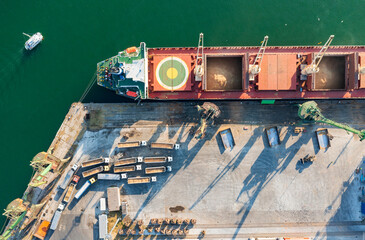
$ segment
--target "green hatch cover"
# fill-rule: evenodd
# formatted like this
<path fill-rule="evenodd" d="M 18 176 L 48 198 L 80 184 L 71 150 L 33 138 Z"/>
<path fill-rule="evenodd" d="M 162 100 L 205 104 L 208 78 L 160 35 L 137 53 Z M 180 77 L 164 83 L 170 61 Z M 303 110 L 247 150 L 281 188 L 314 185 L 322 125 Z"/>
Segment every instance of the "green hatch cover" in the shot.
<path fill-rule="evenodd" d="M 275 100 L 263 100 L 262 99 L 261 104 L 274 104 L 275 102 Z"/>

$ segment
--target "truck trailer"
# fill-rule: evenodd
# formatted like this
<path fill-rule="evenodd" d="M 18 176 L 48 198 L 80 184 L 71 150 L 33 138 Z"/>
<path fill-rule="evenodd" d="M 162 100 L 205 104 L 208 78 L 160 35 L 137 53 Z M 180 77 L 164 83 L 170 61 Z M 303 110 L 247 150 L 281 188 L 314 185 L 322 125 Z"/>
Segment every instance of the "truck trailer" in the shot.
<path fill-rule="evenodd" d="M 104 167 L 102 166 L 100 166 L 95 168 L 82 172 L 82 176 L 85 178 L 96 174 L 104 171 Z"/>
<path fill-rule="evenodd" d="M 62 212 L 59 210 L 57 210 L 54 215 L 51 223 L 50 229 L 52 230 L 56 230 L 60 219 L 61 217 Z"/>
<path fill-rule="evenodd" d="M 157 167 L 153 167 L 145 168 L 145 174 L 151 174 L 162 173 L 166 172 L 167 171 L 165 170 L 170 171 L 173 169 L 169 166 L 167 167 L 163 166 L 159 166 Z"/>
<path fill-rule="evenodd" d="M 78 191 L 75 195 L 74 197 L 78 200 L 89 187 L 92 184 L 97 180 L 94 178 L 92 178 L 87 181 L 85 183 Z"/>
<path fill-rule="evenodd" d="M 147 146 L 147 142 L 145 141 L 135 141 L 133 142 L 126 142 L 118 143 L 118 148 L 131 148 L 143 146 Z"/>
<path fill-rule="evenodd" d="M 122 166 L 127 165 L 134 164 L 138 162 L 142 162 L 143 160 L 143 158 L 141 157 L 133 157 L 131 158 L 125 158 L 117 160 L 114 164 L 114 166 Z"/>
<path fill-rule="evenodd" d="M 64 190 L 68 185 L 71 179 L 71 178 L 78 168 L 78 166 L 79 165 L 75 164 L 73 166 L 67 173 L 64 180 L 63 181 L 60 186 L 60 188 Z"/>
<path fill-rule="evenodd" d="M 100 164 L 107 163 L 109 163 L 109 158 L 105 158 L 101 157 L 99 158 L 93 159 L 83 162 L 81 165 L 83 168 L 93 166 Z"/>
<path fill-rule="evenodd" d="M 125 166 L 123 167 L 114 167 L 114 173 L 118 173 L 129 172 L 135 171 L 135 166 Z"/>
<path fill-rule="evenodd" d="M 131 178 L 128 178 L 128 184 L 136 184 L 147 183 L 154 182 L 158 179 L 155 177 L 135 177 Z"/>
<path fill-rule="evenodd" d="M 97 174 L 98 181 L 99 180 L 120 180 L 120 177 L 122 177 L 118 174 L 104 174 L 101 173 Z"/>
<path fill-rule="evenodd" d="M 172 162 L 173 158 L 171 157 L 166 157 L 162 156 L 160 157 L 146 157 L 145 156 L 144 161 L 146 164 L 153 163 L 161 163 Z"/>
<path fill-rule="evenodd" d="M 75 189 L 75 185 L 76 186 L 74 183 L 70 183 L 70 184 L 64 197 L 63 201 L 66 203 L 68 203 L 70 200 Z"/>
<path fill-rule="evenodd" d="M 180 148 L 180 145 L 179 144 L 165 143 L 153 142 L 155 143 L 151 143 L 151 148 L 164 149 L 170 149 L 170 150 L 174 149 L 176 150 Z"/>

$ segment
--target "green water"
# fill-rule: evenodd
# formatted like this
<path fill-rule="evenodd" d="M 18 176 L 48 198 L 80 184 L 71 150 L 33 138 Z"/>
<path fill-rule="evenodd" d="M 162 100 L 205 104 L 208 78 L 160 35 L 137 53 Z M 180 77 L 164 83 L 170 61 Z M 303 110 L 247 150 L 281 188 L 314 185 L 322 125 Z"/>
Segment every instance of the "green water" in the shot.
<path fill-rule="evenodd" d="M 94 72 L 96 63 L 130 46 L 137 45 L 142 41 L 146 42 L 147 47 L 174 46 L 196 46 L 199 32 L 205 33 L 205 45 L 215 46 L 230 45 L 258 45 L 265 35 L 270 35 L 269 45 L 312 45 L 326 41 L 330 34 L 336 34 L 333 44 L 364 44 L 365 2 L 358 0 L 340 1 L 334 0 L 310 1 L 288 0 L 212 1 L 171 0 L 149 1 L 137 0 L 133 1 L 121 0 L 97 1 L 93 0 L 65 1 L 47 0 L 49 1 L 1 0 L 0 5 L 0 139 L 1 166 L 0 183 L 0 208 L 5 208 L 7 203 L 23 194 L 32 172 L 29 162 L 35 154 L 48 148 L 72 102 L 78 101 Z M 21 32 L 33 33 L 41 31 L 45 38 L 44 42 L 36 49 L 28 54 L 23 53 L 23 45 L 26 39 Z M 111 92 L 95 86 L 84 101 L 103 102 L 123 101 Z M 0 218 L 1 226 L 5 218 Z"/>

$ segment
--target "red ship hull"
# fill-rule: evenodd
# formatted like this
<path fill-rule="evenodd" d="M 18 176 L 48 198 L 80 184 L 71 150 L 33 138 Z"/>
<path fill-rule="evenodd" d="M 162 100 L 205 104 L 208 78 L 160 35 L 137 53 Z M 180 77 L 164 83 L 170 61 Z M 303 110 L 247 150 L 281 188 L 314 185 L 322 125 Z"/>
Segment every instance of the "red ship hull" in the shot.
<path fill-rule="evenodd" d="M 196 78 L 194 72 L 197 48 L 148 48 L 148 98 L 165 100 L 192 99 L 330 99 L 353 98 L 365 98 L 365 74 L 360 74 L 360 68 L 365 67 L 365 46 L 330 46 L 319 66 L 320 70 L 317 74 L 309 75 L 305 80 L 301 80 L 301 65 L 310 63 L 316 53 L 320 51 L 321 46 L 287 47 L 267 47 L 262 62 L 260 73 L 253 78 L 249 76 L 248 70 L 260 47 L 204 47 L 204 76 L 199 82 Z"/>

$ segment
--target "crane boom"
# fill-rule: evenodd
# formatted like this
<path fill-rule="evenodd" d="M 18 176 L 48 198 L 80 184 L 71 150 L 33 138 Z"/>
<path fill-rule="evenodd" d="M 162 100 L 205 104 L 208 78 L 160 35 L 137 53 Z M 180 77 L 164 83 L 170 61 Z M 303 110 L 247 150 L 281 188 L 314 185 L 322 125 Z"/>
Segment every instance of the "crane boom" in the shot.
<path fill-rule="evenodd" d="M 111 235 L 116 226 L 119 222 L 121 219 L 121 217 L 119 217 L 113 226 L 110 232 L 107 234 L 106 239 L 111 240 L 112 239 L 112 235 Z"/>
<path fill-rule="evenodd" d="M 260 47 L 258 54 L 257 54 L 253 64 L 249 66 L 249 74 L 253 77 L 259 73 L 261 69 L 262 58 L 263 58 L 267 44 L 269 36 L 265 36 Z"/>
<path fill-rule="evenodd" d="M 322 114 L 320 109 L 318 107 L 317 103 L 314 101 L 308 101 L 299 106 L 298 115 L 301 119 L 314 120 L 312 121 L 328 124 L 345 130 L 349 132 L 351 132 L 359 136 L 360 140 L 361 141 L 365 139 L 365 130 L 358 130 L 351 127 L 347 125 L 336 122 L 332 120 L 328 119 Z"/>
<path fill-rule="evenodd" d="M 203 56 L 204 42 L 204 34 L 200 32 L 199 39 L 197 53 L 195 64 L 194 75 L 195 73 L 195 80 L 197 81 L 201 81 L 204 74 L 204 60 Z"/>
<path fill-rule="evenodd" d="M 316 73 L 319 71 L 319 67 L 318 67 L 325 53 L 329 47 L 334 37 L 334 35 L 331 35 L 327 41 L 321 49 L 315 56 L 311 64 L 306 66 L 301 72 L 302 75 L 307 75 L 311 74 Z"/>

